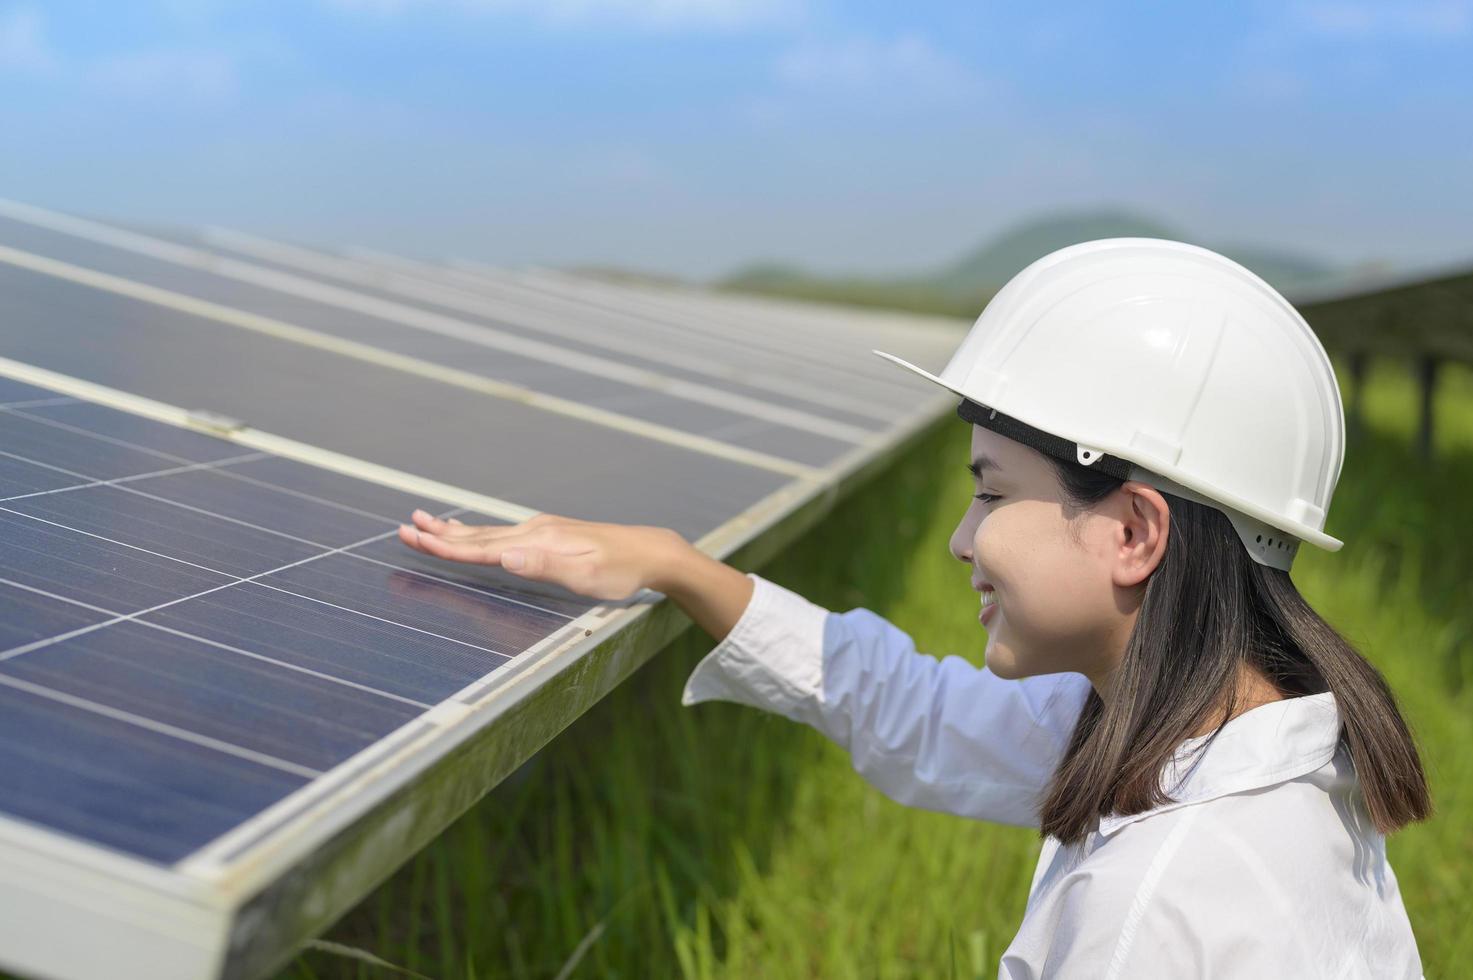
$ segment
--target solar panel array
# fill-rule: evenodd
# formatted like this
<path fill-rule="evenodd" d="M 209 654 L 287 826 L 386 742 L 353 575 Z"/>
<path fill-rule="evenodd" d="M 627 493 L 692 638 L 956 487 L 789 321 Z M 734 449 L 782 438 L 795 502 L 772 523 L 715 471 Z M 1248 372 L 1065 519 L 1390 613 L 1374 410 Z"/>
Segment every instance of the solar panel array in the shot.
<path fill-rule="evenodd" d="M 97 935 L 140 948 L 138 976 L 259 973 L 363 890 L 357 883 L 311 897 L 312 853 L 328 854 L 456 746 L 487 737 L 498 712 L 471 709 L 553 687 L 646 609 L 599 603 L 490 568 L 442 563 L 403 547 L 394 531 L 415 506 L 478 523 L 508 523 L 537 511 L 674 528 L 719 556 L 833 488 L 950 405 L 900 378 L 868 352 L 872 345 L 938 365 L 959 336 L 955 325 L 537 273 L 437 267 L 379 256 L 332 256 L 231 233 L 147 233 L 0 201 L 0 517 L 6 546 L 0 554 L 0 858 L 41 862 L 1 878 L 0 964 L 57 975 L 84 975 L 117 957 L 106 941 L 84 950 L 36 939 L 55 911 L 86 905 L 58 881 L 171 895 L 179 908 L 210 905 L 209 929 L 161 940 L 115 909 L 90 909 Z M 586 691 L 548 719 L 542 741 L 586 704 Z M 413 743 L 429 761 L 385 767 L 397 747 Z M 542 743 L 529 735 L 502 754 L 516 762 Z M 374 856 L 377 873 L 411 856 L 408 851 Z"/>

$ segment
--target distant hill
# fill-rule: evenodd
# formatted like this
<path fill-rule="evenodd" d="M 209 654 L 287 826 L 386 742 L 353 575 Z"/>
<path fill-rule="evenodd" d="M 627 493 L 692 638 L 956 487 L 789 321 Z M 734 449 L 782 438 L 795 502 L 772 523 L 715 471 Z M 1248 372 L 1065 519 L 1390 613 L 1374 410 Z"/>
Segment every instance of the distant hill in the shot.
<path fill-rule="evenodd" d="M 1087 240 L 1115 237 L 1181 238 L 1174 229 L 1125 213 L 1103 212 L 1094 214 L 1052 216 L 1015 226 L 979 247 L 930 279 L 937 287 L 953 293 L 993 292 L 1034 260 L 1060 248 Z"/>
<path fill-rule="evenodd" d="M 1203 241 L 1176 228 L 1128 212 L 1104 211 L 1053 215 L 1014 226 L 946 267 L 924 276 L 904 278 L 832 277 L 812 275 L 796 267 L 773 263 L 751 265 L 716 283 L 717 288 L 861 305 L 887 306 L 972 317 L 1008 279 L 1039 257 L 1070 244 L 1107 237 L 1148 237 L 1173 239 L 1207 246 L 1241 263 L 1287 294 L 1336 282 L 1344 273 L 1318 260 L 1282 250 L 1251 245 L 1227 245 Z"/>

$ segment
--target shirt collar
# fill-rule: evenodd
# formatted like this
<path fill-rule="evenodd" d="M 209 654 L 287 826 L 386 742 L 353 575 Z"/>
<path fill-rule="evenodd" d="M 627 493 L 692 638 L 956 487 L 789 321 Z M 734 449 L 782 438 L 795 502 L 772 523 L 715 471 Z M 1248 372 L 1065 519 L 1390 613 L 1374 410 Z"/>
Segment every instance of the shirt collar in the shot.
<path fill-rule="evenodd" d="M 1314 695 L 1288 698 L 1255 707 L 1228 721 L 1210 744 L 1197 750 L 1210 736 L 1199 736 L 1182 741 L 1164 769 L 1162 784 L 1175 801 L 1131 815 L 1110 814 L 1100 818 L 1099 833 L 1107 836 L 1127 824 L 1174 809 L 1287 781 L 1317 770 L 1333 758 L 1339 745 L 1341 722 L 1332 691 Z"/>

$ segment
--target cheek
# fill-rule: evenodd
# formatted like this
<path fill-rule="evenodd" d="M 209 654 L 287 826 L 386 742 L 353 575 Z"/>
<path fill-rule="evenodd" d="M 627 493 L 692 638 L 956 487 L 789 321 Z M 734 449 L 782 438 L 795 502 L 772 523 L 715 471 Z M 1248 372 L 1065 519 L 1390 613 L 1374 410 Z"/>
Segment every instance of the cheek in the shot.
<path fill-rule="evenodd" d="M 1037 566 L 1037 548 L 1040 532 L 1034 516 L 1030 514 L 1026 503 L 1019 503 L 983 517 L 975 529 L 973 540 L 974 553 L 992 583 L 1005 593 L 1026 583 L 1033 577 Z"/>
<path fill-rule="evenodd" d="M 1017 627 L 1031 626 L 1046 632 L 1071 632 L 1083 629 L 1098 615 L 1099 597 L 1091 575 L 1089 558 L 1071 538 L 1055 513 L 1043 508 L 1035 510 L 1019 506 L 989 515 L 973 537 L 976 556 L 1003 598 L 1004 614 Z"/>

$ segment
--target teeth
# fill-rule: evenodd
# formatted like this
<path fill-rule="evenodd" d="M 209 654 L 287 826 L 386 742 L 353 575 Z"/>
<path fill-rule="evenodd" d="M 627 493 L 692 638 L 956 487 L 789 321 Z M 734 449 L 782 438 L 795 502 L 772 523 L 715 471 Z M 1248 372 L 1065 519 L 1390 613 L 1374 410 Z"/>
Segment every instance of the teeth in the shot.
<path fill-rule="evenodd" d="M 981 594 L 981 603 L 982 607 L 993 605 L 998 601 L 993 591 L 986 591 Z"/>

